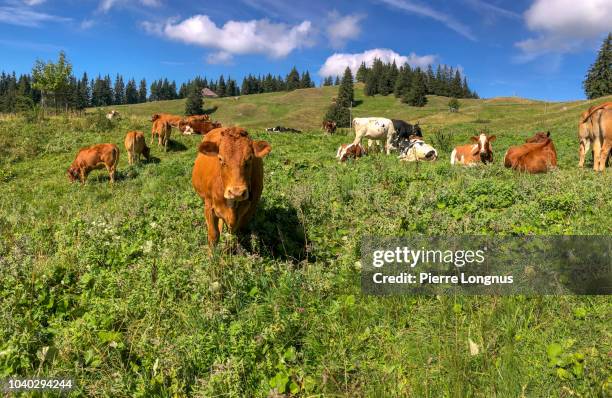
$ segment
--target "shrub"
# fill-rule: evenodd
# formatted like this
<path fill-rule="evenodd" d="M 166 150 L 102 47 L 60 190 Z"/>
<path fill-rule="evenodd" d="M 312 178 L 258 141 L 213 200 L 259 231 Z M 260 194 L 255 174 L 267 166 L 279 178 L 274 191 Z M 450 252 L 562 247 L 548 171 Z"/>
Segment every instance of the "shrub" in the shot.
<path fill-rule="evenodd" d="M 434 147 L 440 151 L 446 152 L 450 152 L 453 145 L 453 138 L 452 133 L 446 133 L 437 129 L 433 134 L 432 141 Z"/>
<path fill-rule="evenodd" d="M 97 109 L 95 113 L 89 114 L 87 116 L 87 123 L 90 129 L 97 132 L 107 132 L 111 130 L 115 127 L 115 123 L 113 121 L 106 118 L 106 114 L 100 109 Z"/>
<path fill-rule="evenodd" d="M 451 98 L 448 103 L 449 108 L 449 112 L 453 113 L 458 111 L 460 107 L 460 105 L 459 101 L 455 98 Z"/>
<path fill-rule="evenodd" d="M 325 120 L 335 121 L 338 127 L 351 127 L 351 120 L 350 113 L 349 109 L 335 102 L 329 107 L 325 116 Z"/>

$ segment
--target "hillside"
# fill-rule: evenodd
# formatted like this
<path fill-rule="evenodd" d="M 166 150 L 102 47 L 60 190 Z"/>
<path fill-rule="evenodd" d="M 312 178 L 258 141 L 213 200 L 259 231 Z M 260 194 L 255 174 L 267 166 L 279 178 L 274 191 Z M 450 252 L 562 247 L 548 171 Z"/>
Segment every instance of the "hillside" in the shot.
<path fill-rule="evenodd" d="M 122 141 L 128 130 L 144 130 L 149 143 L 150 115 L 158 111 L 182 113 L 182 100 L 117 107 L 126 117 L 109 125 L 90 111 L 85 117 L 62 116 L 39 120 L 5 115 L 0 123 L 0 380 L 9 376 L 74 377 L 77 385 L 69 396 L 111 397 L 485 397 L 610 396 L 610 314 L 612 310 L 610 296 L 409 296 L 375 297 L 361 293 L 360 251 L 362 236 L 467 235 L 521 236 L 542 235 L 612 235 L 612 173 L 578 169 L 577 121 L 581 111 L 596 101 L 549 104 L 514 98 L 463 101 L 459 114 L 448 113 L 445 98 L 433 97 L 422 110 L 406 106 L 392 97 L 365 98 L 358 88 L 356 115 L 392 116 L 422 123 L 426 140 L 440 151 L 437 162 L 403 163 L 394 156 L 375 154 L 341 165 L 333 158 L 339 145 L 353 139 L 348 131 L 325 137 L 318 127 L 335 87 L 207 101 L 206 107 L 219 106 L 212 118 L 249 127 L 250 135 L 270 142 L 273 151 L 264 159 L 264 192 L 240 251 L 227 233 L 213 256 L 209 256 L 202 201 L 192 189 L 191 174 L 201 136 L 183 136 L 173 131 L 168 153 L 152 144 L 152 161 L 129 166 Z M 544 175 L 526 175 L 504 168 L 501 160 L 507 148 L 542 129 L 550 129 L 558 152 L 559 169 Z M 117 183 L 110 185 L 106 170 L 93 171 L 85 185 L 69 183 L 66 171 L 80 147 L 103 142 L 116 143 L 121 149 Z M 476 132 L 485 128 L 495 135 L 493 164 L 471 168 L 453 167 L 447 161 L 453 145 L 464 143 Z M 263 128 L 280 124 L 305 129 L 303 134 L 264 132 Z"/>
<path fill-rule="evenodd" d="M 404 119 L 413 123 L 419 121 L 424 127 L 437 127 L 461 125 L 471 125 L 477 129 L 485 128 L 494 129 L 547 129 L 562 125 L 574 129 L 579 112 L 593 104 L 612 99 L 612 96 L 591 101 L 556 102 L 550 103 L 513 97 L 473 100 L 475 99 L 460 100 L 461 107 L 459 113 L 449 114 L 447 104 L 449 99 L 445 97 L 429 96 L 427 105 L 423 108 L 411 107 L 401 103 L 394 95 L 369 97 L 363 96 L 363 84 L 356 84 L 355 97 L 357 104 L 353 109 L 353 117 L 376 116 Z M 226 124 L 236 124 L 248 127 L 262 128 L 280 125 L 306 130 L 319 128 L 327 107 L 337 93 L 338 87 L 323 87 L 285 92 L 243 96 L 238 99 L 230 98 L 206 99 L 204 108 L 212 112 L 212 118 Z M 147 117 L 156 112 L 165 112 L 179 114 L 184 113 L 184 100 L 174 100 L 112 107 L 127 115 Z"/>

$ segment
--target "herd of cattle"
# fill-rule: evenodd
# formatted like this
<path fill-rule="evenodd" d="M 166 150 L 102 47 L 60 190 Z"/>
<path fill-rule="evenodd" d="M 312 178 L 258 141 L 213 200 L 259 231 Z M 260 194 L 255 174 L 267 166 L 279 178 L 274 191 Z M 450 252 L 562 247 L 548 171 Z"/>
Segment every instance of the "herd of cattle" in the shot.
<path fill-rule="evenodd" d="M 185 117 L 161 113 L 152 115 L 151 143 L 158 137 L 158 145 L 167 149 L 172 127 L 185 134 L 200 134 L 204 136 L 200 144 L 192 173 L 192 185 L 204 203 L 204 211 L 208 229 L 208 246 L 213 247 L 218 241 L 224 223 L 233 234 L 241 229 L 253 215 L 263 189 L 263 159 L 271 150 L 270 143 L 252 139 L 244 128 L 236 127 L 222 127 L 220 123 L 211 121 L 208 115 L 198 115 Z M 422 131 L 418 124 L 412 125 L 403 121 L 376 117 L 353 119 L 355 138 L 351 144 L 342 144 L 335 155 L 339 160 L 356 159 L 371 151 L 375 143 L 381 143 L 382 149 L 387 155 L 396 150 L 401 161 L 435 161 L 438 157 L 437 151 L 424 141 Z M 612 148 L 612 101 L 590 108 L 581 115 L 579 127 L 580 153 L 579 167 L 583 167 L 586 152 L 592 145 L 594 158 L 594 170 L 603 171 Z M 532 173 L 543 173 L 557 166 L 557 154 L 549 132 L 538 132 L 524 144 L 510 147 L 503 158 L 505 167 Z M 103 143 L 81 149 L 67 171 L 70 180 L 84 183 L 92 170 L 106 168 L 110 177 L 110 182 L 114 182 L 119 156 L 119 148 L 116 144 Z M 455 147 L 451 153 L 450 164 L 470 166 L 494 162 L 492 143 L 497 136 L 482 133 L 471 138 L 471 143 Z M 140 155 L 150 159 L 150 149 L 146 143 L 144 134 L 139 131 L 129 131 L 126 136 L 124 143 L 130 165 L 140 160 Z M 327 120 L 322 127 L 327 132 L 335 132 L 336 124 Z M 119 118 L 118 112 L 113 111 L 106 115 L 110 119 Z M 361 144 L 362 138 L 368 139 L 368 151 Z M 279 126 L 268 131 L 285 131 Z"/>

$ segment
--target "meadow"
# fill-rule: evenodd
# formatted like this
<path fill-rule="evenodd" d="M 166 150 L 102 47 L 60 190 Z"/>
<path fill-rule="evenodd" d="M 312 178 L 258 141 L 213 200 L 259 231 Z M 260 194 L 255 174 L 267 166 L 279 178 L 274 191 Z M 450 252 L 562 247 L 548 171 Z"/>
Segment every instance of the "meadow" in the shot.
<path fill-rule="evenodd" d="M 334 87 L 210 100 L 204 104 L 216 121 L 246 126 L 253 137 L 270 141 L 273 150 L 265 160 L 265 183 L 262 201 L 247 234 L 248 249 L 232 251 L 232 239 L 226 234 L 214 255 L 209 257 L 202 203 L 191 187 L 191 171 L 200 137 L 173 134 L 167 154 L 154 144 L 152 161 L 128 167 L 122 139 L 128 130 L 139 129 L 149 138 L 151 113 L 160 111 L 182 113 L 185 104 L 181 100 L 117 107 L 124 119 L 106 127 L 92 109 L 84 116 L 58 116 L 40 120 L 18 116 L 0 116 L 0 379 L 10 376 L 74 377 L 77 387 L 68 396 L 115 397 L 314 397 L 604 397 L 612 394 L 611 299 L 605 296 L 437 296 L 374 297 L 361 294 L 359 248 L 364 233 L 386 236 L 482 234 L 487 235 L 611 235 L 612 173 L 578 169 L 577 123 L 580 113 L 591 105 L 608 100 L 547 103 L 516 98 L 462 101 L 458 113 L 448 113 L 447 98 L 430 97 L 426 108 L 408 107 L 392 97 L 365 98 L 358 85 L 353 116 L 387 116 L 421 123 L 426 141 L 438 148 L 440 160 L 430 163 L 400 163 L 395 156 L 376 154 L 340 165 L 334 158 L 338 146 L 353 139 L 348 129 L 326 137 L 319 128 L 323 112 L 337 92 Z M 501 165 L 504 150 L 541 130 L 550 130 L 558 151 L 559 169 L 544 175 L 525 175 L 506 169 Z M 102 142 L 115 142 L 121 149 L 118 181 L 112 186 L 105 171 L 92 172 L 86 185 L 70 184 L 65 172 L 79 147 Z M 448 160 L 452 146 L 463 143 L 481 129 L 496 135 L 493 165 L 470 168 L 451 167 Z M 263 129 L 277 125 L 300 128 L 304 133 L 268 133 Z"/>

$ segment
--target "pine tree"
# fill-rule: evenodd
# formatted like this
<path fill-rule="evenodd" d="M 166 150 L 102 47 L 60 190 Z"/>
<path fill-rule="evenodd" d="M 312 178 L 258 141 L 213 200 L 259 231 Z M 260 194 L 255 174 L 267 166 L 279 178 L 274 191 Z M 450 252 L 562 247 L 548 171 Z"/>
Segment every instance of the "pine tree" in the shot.
<path fill-rule="evenodd" d="M 198 115 L 203 114 L 203 99 L 202 94 L 200 89 L 193 84 L 189 93 L 186 100 L 185 107 L 185 116 Z"/>
<path fill-rule="evenodd" d="M 461 75 L 459 70 L 455 70 L 455 75 L 451 83 L 450 92 L 450 96 L 456 98 L 461 98 L 463 95 L 463 87 Z"/>
<path fill-rule="evenodd" d="M 125 102 L 128 104 L 134 104 L 138 103 L 139 96 L 137 86 L 136 88 L 136 83 L 134 79 L 129 79 L 127 86 L 126 84 L 125 95 Z"/>
<path fill-rule="evenodd" d="M 300 84 L 301 88 L 309 88 L 313 87 L 312 81 L 310 75 L 308 71 L 305 71 L 302 75 Z"/>
<path fill-rule="evenodd" d="M 143 79 L 140 81 L 138 95 L 138 102 L 141 103 L 145 103 L 147 100 L 147 86 L 146 81 L 147 80 Z"/>
<path fill-rule="evenodd" d="M 337 99 L 337 103 L 342 106 L 349 108 L 353 105 L 354 99 L 353 76 L 349 67 L 346 67 L 339 89 Z"/>
<path fill-rule="evenodd" d="M 118 105 L 124 104 L 125 102 L 125 85 L 123 79 L 123 77 L 118 74 L 117 74 L 114 87 L 113 100 L 113 104 Z"/>
<path fill-rule="evenodd" d="M 595 61 L 591 66 L 583 83 L 585 94 L 589 100 L 612 94 L 612 33 L 609 33 L 607 37 L 603 42 Z"/>
<path fill-rule="evenodd" d="M 221 75 L 218 81 L 216 93 L 221 97 L 225 96 L 226 92 L 226 84 L 223 75 Z"/>
<path fill-rule="evenodd" d="M 339 76 L 336 76 L 334 83 L 334 86 L 336 86 L 340 85 L 340 80 Z"/>
<path fill-rule="evenodd" d="M 368 68 L 366 66 L 365 62 L 362 62 L 356 73 L 356 81 L 358 82 L 365 83 L 366 81 L 367 76 L 368 72 Z"/>
<path fill-rule="evenodd" d="M 410 90 L 411 86 L 412 74 L 412 70 L 410 66 L 406 62 L 400 69 L 394 88 L 394 94 L 396 98 L 401 98 Z"/>
<path fill-rule="evenodd" d="M 300 77 L 298 72 L 295 65 L 287 76 L 286 83 L 286 87 L 287 91 L 291 91 L 300 88 Z"/>
<path fill-rule="evenodd" d="M 411 88 L 402 98 L 402 102 L 407 103 L 412 106 L 423 107 L 427 102 L 426 93 L 427 91 L 425 79 L 425 75 L 418 67 L 413 75 Z"/>

